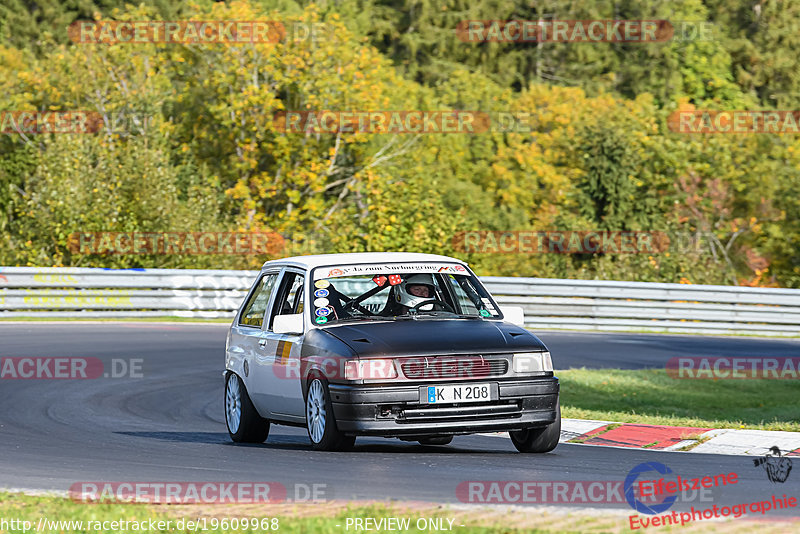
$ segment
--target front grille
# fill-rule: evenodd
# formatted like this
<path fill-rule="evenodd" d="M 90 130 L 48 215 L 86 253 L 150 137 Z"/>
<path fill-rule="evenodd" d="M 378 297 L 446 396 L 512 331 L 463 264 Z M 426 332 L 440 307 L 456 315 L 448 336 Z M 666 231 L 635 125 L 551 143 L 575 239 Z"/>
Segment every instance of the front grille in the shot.
<path fill-rule="evenodd" d="M 406 423 L 470 421 L 476 421 L 498 419 L 519 418 L 522 414 L 522 409 L 518 401 L 467 406 L 421 406 L 402 410 L 396 420 L 399 424 Z"/>
<path fill-rule="evenodd" d="M 407 379 L 464 379 L 494 377 L 504 375 L 508 372 L 509 360 L 498 358 L 489 359 L 479 356 L 441 356 L 437 357 L 428 357 L 410 358 L 402 361 L 400 366 Z"/>

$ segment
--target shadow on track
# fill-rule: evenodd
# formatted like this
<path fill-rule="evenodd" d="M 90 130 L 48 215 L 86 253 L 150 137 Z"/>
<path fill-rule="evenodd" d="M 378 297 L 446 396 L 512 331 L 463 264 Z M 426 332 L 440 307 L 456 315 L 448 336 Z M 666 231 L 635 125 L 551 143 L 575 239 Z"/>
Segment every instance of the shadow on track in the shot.
<path fill-rule="evenodd" d="M 288 450 L 306 450 L 312 453 L 310 443 L 306 436 L 300 435 L 270 435 L 267 442 L 262 444 L 251 444 L 233 443 L 226 432 L 165 432 L 125 431 L 114 434 L 178 443 L 197 443 L 240 447 Z M 431 454 L 444 455 L 467 454 L 510 454 L 515 456 L 519 453 L 512 450 L 499 450 L 487 448 L 481 448 L 465 447 L 452 444 L 444 446 L 421 445 L 415 442 L 404 442 L 397 440 L 365 437 L 358 440 L 351 452 L 356 453 Z"/>

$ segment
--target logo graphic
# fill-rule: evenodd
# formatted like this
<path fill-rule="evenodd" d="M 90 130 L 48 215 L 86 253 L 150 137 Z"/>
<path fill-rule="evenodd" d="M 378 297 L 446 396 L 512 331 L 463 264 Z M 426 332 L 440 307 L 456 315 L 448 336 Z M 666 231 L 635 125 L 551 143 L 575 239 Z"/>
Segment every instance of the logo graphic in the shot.
<path fill-rule="evenodd" d="M 328 296 L 330 292 L 326 289 L 318 289 L 314 292 L 314 296 L 318 298 L 323 298 Z"/>
<path fill-rule="evenodd" d="M 792 468 L 792 461 L 788 458 L 781 455 L 781 451 L 776 445 L 770 448 L 771 452 L 759 459 L 754 460 L 754 467 L 764 467 L 767 473 L 768 479 L 774 483 L 778 482 L 783 483 L 787 480 Z"/>
<path fill-rule="evenodd" d="M 640 474 L 651 471 L 655 471 L 662 475 L 673 473 L 669 467 L 661 463 L 655 462 L 647 462 L 635 466 L 628 474 L 624 482 L 624 491 L 625 497 L 629 505 L 638 512 L 653 515 L 659 514 L 669 509 L 677 499 L 677 495 L 672 495 L 666 498 L 660 503 L 652 505 L 648 505 L 637 499 L 634 493 L 635 484 Z"/>

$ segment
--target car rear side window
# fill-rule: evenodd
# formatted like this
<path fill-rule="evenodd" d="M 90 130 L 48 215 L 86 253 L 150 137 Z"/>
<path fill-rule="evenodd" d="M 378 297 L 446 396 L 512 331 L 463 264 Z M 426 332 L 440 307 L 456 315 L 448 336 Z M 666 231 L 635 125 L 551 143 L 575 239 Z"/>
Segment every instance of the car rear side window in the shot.
<path fill-rule="evenodd" d="M 261 328 L 263 323 L 266 310 L 277 279 L 277 274 L 266 274 L 260 279 L 257 289 L 253 292 L 244 309 L 241 315 L 239 323 L 241 325 Z"/>

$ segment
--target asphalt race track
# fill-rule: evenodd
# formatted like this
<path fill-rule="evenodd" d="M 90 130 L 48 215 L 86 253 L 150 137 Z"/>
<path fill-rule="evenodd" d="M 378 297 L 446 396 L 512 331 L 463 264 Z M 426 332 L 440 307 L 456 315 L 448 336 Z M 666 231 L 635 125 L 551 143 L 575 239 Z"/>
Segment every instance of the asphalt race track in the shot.
<path fill-rule="evenodd" d="M 243 447 L 230 442 L 225 427 L 222 404 L 223 384 L 221 376 L 226 325 L 79 323 L 0 324 L 0 357 L 52 356 L 100 358 L 109 369 L 111 359 L 142 359 L 141 378 L 99 378 L 91 380 L 0 380 L 0 488 L 65 490 L 78 481 L 220 481 L 280 482 L 288 487 L 290 499 L 295 484 L 324 484 L 326 499 L 389 499 L 459 503 L 456 488 L 462 481 L 621 481 L 634 466 L 647 461 L 663 462 L 683 478 L 737 472 L 739 483 L 714 491 L 713 502 L 694 501 L 695 506 L 730 505 L 784 495 L 798 497 L 800 473 L 795 473 L 783 484 L 770 483 L 763 469 L 753 466 L 753 458 L 621 449 L 565 444 L 546 455 L 518 455 L 507 438 L 487 436 L 456 437 L 449 447 L 432 447 L 381 438 L 360 438 L 353 453 L 310 452 L 305 430 L 273 425 L 267 444 Z M 629 334 L 544 333 L 540 336 L 548 344 L 558 369 L 575 366 L 632 368 L 661 366 L 672 356 L 686 355 L 797 356 L 800 352 L 800 341 Z M 768 515 L 800 515 L 798 507 Z M 631 510 L 625 503 L 593 504 Z M 676 511 L 690 504 L 677 503 Z"/>

